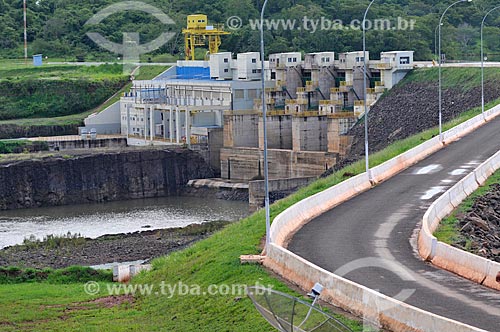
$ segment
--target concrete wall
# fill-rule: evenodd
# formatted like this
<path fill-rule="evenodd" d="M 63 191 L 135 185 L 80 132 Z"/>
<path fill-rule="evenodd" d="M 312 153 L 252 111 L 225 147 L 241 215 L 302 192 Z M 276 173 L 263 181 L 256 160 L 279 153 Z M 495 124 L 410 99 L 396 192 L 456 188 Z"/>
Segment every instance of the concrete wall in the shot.
<path fill-rule="evenodd" d="M 343 118 L 333 118 L 329 117 L 327 124 L 327 137 L 328 147 L 327 151 L 331 153 L 337 153 L 341 156 L 345 156 L 349 152 L 351 144 L 352 144 L 353 136 L 344 135 L 346 127 L 347 129 L 352 120 Z"/>
<path fill-rule="evenodd" d="M 336 163 L 336 159 L 334 155 L 324 152 L 298 152 L 290 150 L 279 150 L 271 149 L 268 151 L 269 171 L 269 175 L 270 179 L 276 179 L 319 176 Z M 263 176 L 263 152 L 257 148 L 223 148 L 221 151 L 221 177 L 227 179 L 250 180 Z"/>
<path fill-rule="evenodd" d="M 215 170 L 217 174 L 220 174 L 220 151 L 223 146 L 223 128 L 209 128 L 208 131 L 208 142 L 199 144 L 192 144 L 190 149 L 199 153 L 208 164 Z"/>
<path fill-rule="evenodd" d="M 104 148 L 114 148 L 127 147 L 127 142 L 126 138 L 111 138 L 99 139 L 92 140 L 91 139 L 85 140 L 80 139 L 76 140 L 71 140 L 51 141 L 47 142 L 51 151 L 58 150 L 56 151 L 68 150 L 81 149 Z"/>
<path fill-rule="evenodd" d="M 288 192 L 295 191 L 302 187 L 306 186 L 311 183 L 315 181 L 318 177 L 309 177 L 305 178 L 297 178 L 275 179 L 269 181 L 269 193 L 278 192 Z M 263 206 L 265 198 L 265 180 L 255 180 L 249 182 L 249 200 L 250 210 L 253 211 Z"/>
<path fill-rule="evenodd" d="M 98 113 L 90 114 L 84 121 L 85 127 L 89 132 L 92 128 L 96 129 L 98 134 L 119 134 L 121 130 L 120 107 L 120 102 L 118 101 L 108 107 L 104 110 Z"/>
<path fill-rule="evenodd" d="M 278 115 L 276 116 L 268 116 L 267 118 L 268 146 L 269 149 L 292 149 L 292 115 Z M 258 128 L 259 132 L 259 146 L 262 150 L 264 147 L 264 140 L 263 121 L 263 117 L 259 117 L 259 124 Z"/>
<path fill-rule="evenodd" d="M 249 113 L 227 112 L 224 115 L 224 147 L 258 147 L 258 127 L 259 117 L 257 113 Z"/>
<path fill-rule="evenodd" d="M 294 116 L 292 121 L 293 133 L 293 151 L 328 151 L 328 138 L 327 133 L 328 127 L 327 116 L 308 116 L 304 117 L 298 116 Z"/>
<path fill-rule="evenodd" d="M 495 289 L 500 290 L 500 282 L 497 282 L 496 278 L 500 273 L 500 263 L 492 261 L 487 259 L 459 249 L 438 241 L 433 233 L 439 226 L 441 220 L 448 215 L 461 204 L 462 201 L 476 190 L 479 186 L 483 185 L 487 178 L 500 168 L 500 150 L 496 154 L 483 163 L 471 173 L 456 184 L 436 200 L 429 208 L 423 218 L 423 224 L 419 236 L 419 252 L 423 258 L 430 261 L 435 265 L 455 273 L 473 281 Z"/>
<path fill-rule="evenodd" d="M 316 281 L 325 286 L 322 295 L 323 299 L 358 315 L 379 322 L 382 326 L 395 331 L 483 331 L 474 327 L 433 314 L 401 302 L 336 275 L 313 264 L 285 249 L 287 243 L 296 231 L 309 221 L 360 193 L 371 188 L 372 183 L 383 181 L 393 176 L 412 164 L 422 160 L 430 154 L 446 146 L 434 138 L 371 170 L 371 180 L 368 174 L 364 173 L 349 179 L 335 186 L 307 198 L 290 207 L 275 218 L 271 226 L 270 234 L 271 244 L 265 248 L 266 256 L 264 264 L 288 280 L 297 284 L 304 289 L 309 290 Z M 426 236 L 419 235 L 419 247 L 425 251 L 423 256 L 436 253 L 435 242 L 429 236 L 429 226 L 425 221 L 422 228 L 427 228 Z M 468 133 L 471 129 L 464 124 L 445 132 L 444 138 L 449 138 L 448 143 Z M 485 122 L 483 117 L 480 115 L 469 121 L 469 125 L 476 128 Z M 486 113 L 486 119 L 491 119 L 500 113 L 500 105 Z M 500 160 L 495 162 L 500 168 Z M 485 178 L 483 173 L 480 178 Z"/>

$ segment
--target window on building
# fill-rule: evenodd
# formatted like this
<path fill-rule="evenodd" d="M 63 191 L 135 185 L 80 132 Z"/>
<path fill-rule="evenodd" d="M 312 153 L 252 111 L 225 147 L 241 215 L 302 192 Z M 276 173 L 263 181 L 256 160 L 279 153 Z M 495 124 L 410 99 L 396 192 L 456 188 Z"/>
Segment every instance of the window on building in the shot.
<path fill-rule="evenodd" d="M 358 57 L 356 57 L 355 61 L 358 62 L 360 62 L 360 58 Z"/>
<path fill-rule="evenodd" d="M 292 58 L 289 58 L 287 59 L 289 63 L 292 62 Z"/>
<path fill-rule="evenodd" d="M 409 64 L 410 64 L 410 57 L 400 57 L 400 64 L 404 65 Z"/>
<path fill-rule="evenodd" d="M 295 56 L 293 59 L 293 62 L 297 62 L 297 58 Z"/>
<path fill-rule="evenodd" d="M 271 80 L 275 80 L 276 78 L 276 72 L 271 72 Z"/>
<path fill-rule="evenodd" d="M 228 58 L 224 58 L 224 63 L 228 63 L 229 59 Z"/>
<path fill-rule="evenodd" d="M 256 99 L 257 97 L 257 90 L 255 89 L 249 89 L 248 92 L 248 98 L 251 99 Z"/>
<path fill-rule="evenodd" d="M 252 58 L 252 63 L 257 63 L 257 59 L 256 58 Z"/>
<path fill-rule="evenodd" d="M 224 68 L 224 73 L 228 73 L 229 71 L 230 70 L 226 68 L 225 70 Z"/>
<path fill-rule="evenodd" d="M 330 62 L 330 57 L 326 57 L 326 62 Z"/>
<path fill-rule="evenodd" d="M 240 89 L 235 89 L 234 92 L 234 98 L 237 99 L 244 99 L 244 90 Z"/>

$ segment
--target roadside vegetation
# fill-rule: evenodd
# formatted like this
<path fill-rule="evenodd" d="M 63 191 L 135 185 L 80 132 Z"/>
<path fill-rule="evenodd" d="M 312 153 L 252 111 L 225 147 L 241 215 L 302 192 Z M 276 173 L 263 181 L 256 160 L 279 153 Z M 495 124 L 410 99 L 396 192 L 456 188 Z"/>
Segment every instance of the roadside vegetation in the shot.
<path fill-rule="evenodd" d="M 460 217 L 470 212 L 475 201 L 479 198 L 483 196 L 491 190 L 493 185 L 500 183 L 500 169 L 487 179 L 484 185 L 480 187 L 468 197 L 448 216 L 442 220 L 438 228 L 434 233 L 434 236 L 440 241 L 450 245 L 455 245 L 465 242 L 465 246 L 460 246 L 468 251 L 472 252 L 471 243 L 471 239 L 465 236 L 460 231 L 459 225 Z"/>
<path fill-rule="evenodd" d="M 113 306 L 95 305 L 94 299 L 107 297 L 106 287 L 110 284 L 100 281 L 101 292 L 91 296 L 84 292 L 83 284 L 56 285 L 48 283 L 9 285 L 0 285 L 0 324 L 5 331 L 14 331 L 28 328 L 36 331 L 93 330 L 120 331 L 124 330 L 173 331 L 269 331 L 271 328 L 255 309 L 250 300 L 241 294 L 195 295 L 176 296 L 160 295 L 137 295 L 130 301 L 125 301 Z M 163 285 L 180 287 L 180 283 L 206 290 L 209 285 L 264 285 L 297 296 L 301 295 L 259 265 L 242 265 L 239 261 L 240 254 L 259 254 L 262 249 L 260 245 L 265 233 L 265 211 L 261 210 L 186 249 L 152 261 L 153 271 L 138 275 L 130 285 L 151 285 L 157 290 Z M 272 219 L 290 206 L 303 199 L 328 188 L 364 171 L 364 161 L 359 161 L 324 178 L 320 179 L 290 196 L 273 204 L 270 209 Z M 371 166 L 377 165 L 437 135 L 437 128 L 433 128 L 393 144 L 371 157 Z M 462 114 L 454 120 L 445 124 L 444 128 L 448 129 L 480 113 L 480 109 L 476 108 Z M 361 323 L 343 318 L 341 319 L 355 331 L 362 331 Z M 94 304 L 76 310 L 62 311 L 61 306 L 72 307 L 81 302 Z M 488 108 L 498 104 L 498 100 L 489 104 Z"/>

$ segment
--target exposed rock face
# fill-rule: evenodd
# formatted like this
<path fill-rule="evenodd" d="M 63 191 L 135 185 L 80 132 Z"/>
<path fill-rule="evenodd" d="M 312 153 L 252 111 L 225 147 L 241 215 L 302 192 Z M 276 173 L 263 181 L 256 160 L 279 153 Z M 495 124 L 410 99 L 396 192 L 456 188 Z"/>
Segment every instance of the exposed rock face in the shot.
<path fill-rule="evenodd" d="M 383 98 L 378 101 L 369 114 L 369 127 L 370 153 L 381 150 L 394 142 L 438 125 L 438 88 L 437 83 L 410 83 L 396 86 Z M 481 105 L 481 90 L 479 86 L 466 91 L 451 88 L 443 90 L 443 122 L 447 122 L 462 113 L 473 108 Z M 358 159 L 364 156 L 364 122 L 361 121 L 351 129 L 349 134 L 354 136 L 352 147 L 348 157 Z M 500 96 L 500 86 L 495 82 L 485 82 L 485 101 L 490 102 Z"/>
<path fill-rule="evenodd" d="M 213 172 L 199 154 L 188 150 L 168 150 L 152 149 L 150 150 L 138 150 L 116 153 L 108 152 L 72 157 L 53 157 L 40 160 L 30 160 L 0 165 L 0 210 L 23 208 L 121 200 L 137 198 L 158 197 L 178 194 L 183 186 L 191 179 L 198 178 L 213 177 Z"/>
<path fill-rule="evenodd" d="M 409 83 L 397 85 L 377 102 L 369 113 L 369 128 L 370 154 L 383 149 L 396 141 L 403 139 L 438 125 L 438 83 L 421 83 L 409 82 Z M 481 91 L 479 86 L 466 91 L 450 88 L 443 90 L 443 122 L 447 122 L 464 112 L 481 105 Z M 359 121 L 347 134 L 353 136 L 352 146 L 347 156 L 338 161 L 336 165 L 324 173 L 323 178 L 340 169 L 364 158 L 364 121 Z M 500 96 L 500 86 L 497 82 L 485 81 L 485 99 L 487 103 L 496 99 Z"/>
<path fill-rule="evenodd" d="M 456 245 L 463 249 L 467 249 L 478 255 L 495 261 L 500 262 L 500 184 L 495 184 L 487 194 L 476 199 L 470 211 L 460 219 L 459 224 L 461 234 L 467 239 L 471 239 L 470 248 L 466 248 L 467 240 L 459 241 Z"/>

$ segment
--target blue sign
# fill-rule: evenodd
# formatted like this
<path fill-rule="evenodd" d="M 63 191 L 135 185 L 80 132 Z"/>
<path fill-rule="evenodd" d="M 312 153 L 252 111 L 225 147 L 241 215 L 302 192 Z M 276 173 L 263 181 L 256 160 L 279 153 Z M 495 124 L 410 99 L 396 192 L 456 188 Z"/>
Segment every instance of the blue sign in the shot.
<path fill-rule="evenodd" d="M 37 54 L 39 55 L 33 55 L 33 65 L 36 66 L 42 66 L 43 61 L 43 57 L 42 54 Z"/>

